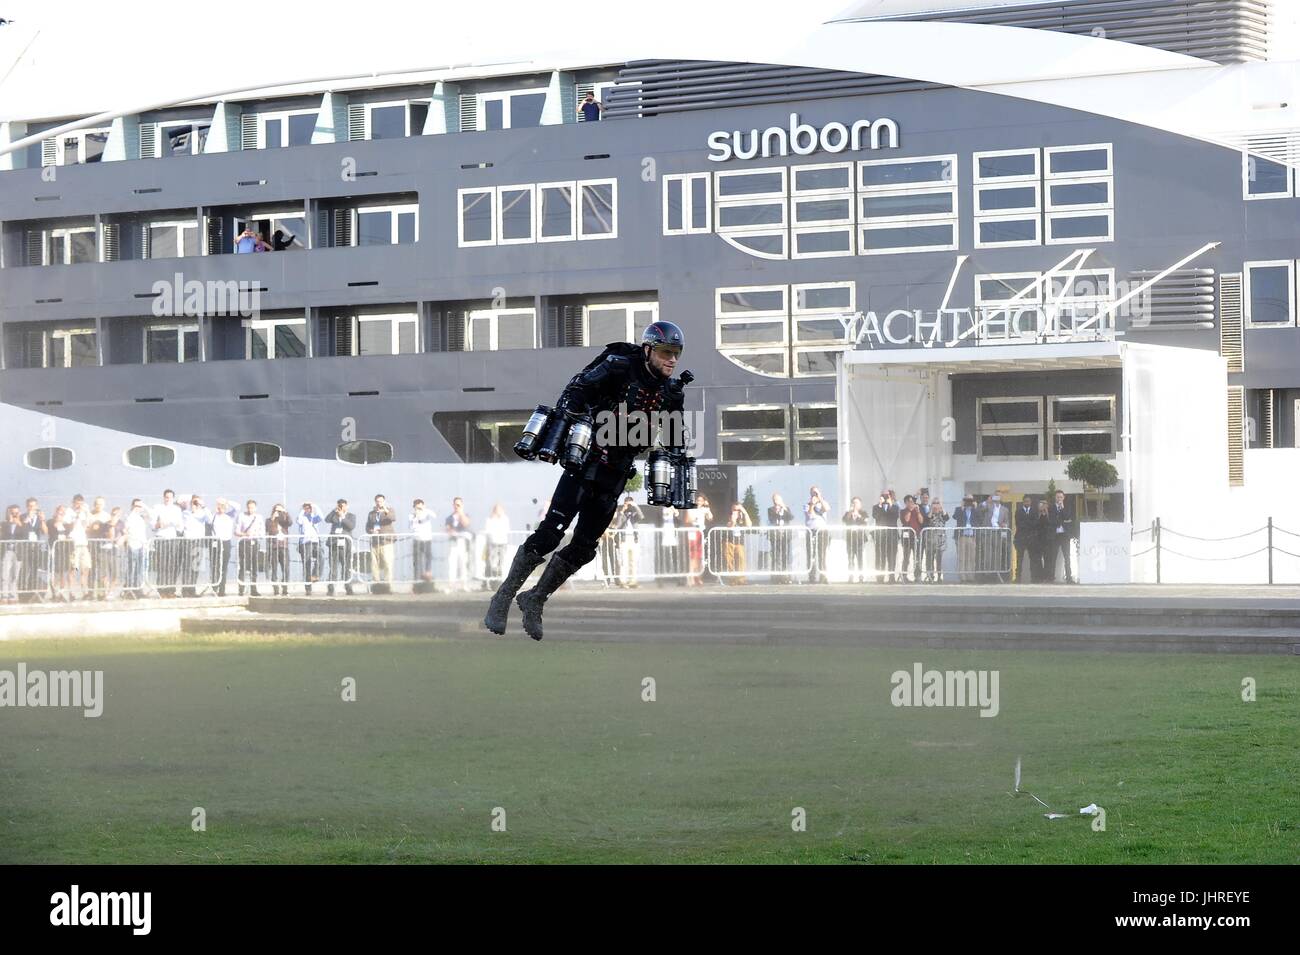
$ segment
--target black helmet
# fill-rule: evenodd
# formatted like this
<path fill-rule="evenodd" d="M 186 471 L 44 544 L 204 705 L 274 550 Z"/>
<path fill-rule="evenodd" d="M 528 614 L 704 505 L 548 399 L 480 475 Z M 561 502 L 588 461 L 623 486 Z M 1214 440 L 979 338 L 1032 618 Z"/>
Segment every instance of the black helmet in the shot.
<path fill-rule="evenodd" d="M 642 344 L 648 344 L 652 348 L 659 345 L 674 345 L 684 350 L 684 335 L 682 331 L 676 324 L 666 321 L 656 321 L 647 326 L 643 333 L 641 340 Z"/>

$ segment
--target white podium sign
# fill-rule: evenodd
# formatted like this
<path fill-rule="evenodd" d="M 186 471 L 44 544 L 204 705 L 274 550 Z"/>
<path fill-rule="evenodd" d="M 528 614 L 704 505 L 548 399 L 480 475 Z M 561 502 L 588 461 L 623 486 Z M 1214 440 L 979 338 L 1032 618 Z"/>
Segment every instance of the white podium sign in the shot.
<path fill-rule="evenodd" d="M 1084 522 L 1080 526 L 1077 579 L 1083 584 L 1131 583 L 1131 526 L 1127 523 Z"/>

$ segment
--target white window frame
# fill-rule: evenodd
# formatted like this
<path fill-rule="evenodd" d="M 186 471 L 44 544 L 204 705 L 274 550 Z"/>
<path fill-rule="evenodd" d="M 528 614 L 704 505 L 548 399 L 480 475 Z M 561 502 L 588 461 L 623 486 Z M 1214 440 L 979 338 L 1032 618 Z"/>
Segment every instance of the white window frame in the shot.
<path fill-rule="evenodd" d="M 538 326 L 536 309 L 529 307 L 524 308 L 478 309 L 466 312 L 463 333 L 463 340 L 466 352 L 481 352 L 470 347 L 472 341 L 471 328 L 473 320 L 489 320 L 489 347 L 486 351 L 499 352 L 499 321 L 502 316 L 511 315 L 529 315 L 532 322 L 533 351 L 538 348 Z M 521 351 L 530 349 L 508 349 L 512 351 Z"/>
<path fill-rule="evenodd" d="M 198 147 L 199 139 L 197 132 L 199 128 L 206 126 L 208 130 L 208 135 L 211 135 L 211 121 L 199 119 L 184 121 L 161 121 L 156 124 L 156 143 L 157 155 L 162 158 L 169 158 L 164 150 L 164 142 L 167 138 L 167 130 L 174 127 L 188 126 L 191 130 L 191 137 L 189 141 L 190 151 L 189 155 L 200 155 L 201 152 Z"/>
<path fill-rule="evenodd" d="M 418 316 L 410 311 L 400 313 L 369 313 L 352 315 L 352 356 L 361 356 L 360 347 L 361 325 L 366 322 L 388 321 L 392 322 L 390 332 L 390 351 L 384 354 L 391 356 L 406 354 L 399 350 L 401 326 L 405 324 L 411 325 L 415 331 L 415 350 L 412 354 L 419 353 L 420 343 L 419 339 Z M 366 357 L 380 357 L 378 356 L 362 356 Z"/>
<path fill-rule="evenodd" d="M 789 244 L 789 257 L 793 259 L 812 259 L 855 255 L 857 251 L 856 236 L 856 227 L 846 224 L 833 226 L 808 226 L 791 229 Z M 798 237 L 815 234 L 839 234 L 847 237 L 847 249 L 837 250 L 801 252 L 798 247 Z"/>
<path fill-rule="evenodd" d="M 1296 282 L 1295 260 L 1258 260 L 1243 263 L 1242 275 L 1243 287 L 1243 308 L 1245 328 L 1277 329 L 1295 327 L 1297 323 Z M 1283 267 L 1288 269 L 1289 320 L 1284 323 L 1263 322 L 1259 323 L 1254 322 L 1251 316 L 1252 299 L 1251 282 L 1252 268 Z"/>
<path fill-rule="evenodd" d="M 956 187 L 925 187 L 886 190 L 880 189 L 857 194 L 856 211 L 860 225 L 875 224 L 904 225 L 911 224 L 931 224 L 948 221 L 956 221 L 958 214 L 958 201 Z M 867 215 L 867 205 L 871 200 L 875 199 L 947 194 L 952 197 L 952 212 L 917 213 L 898 215 Z"/>
<path fill-rule="evenodd" d="M 1000 184 L 1033 183 L 1041 182 L 1043 165 L 1040 147 L 1024 147 L 1012 149 L 976 152 L 972 154 L 972 183 L 977 184 Z M 979 159 L 1031 154 L 1034 158 L 1034 172 L 1008 176 L 981 176 L 979 172 Z"/>
<path fill-rule="evenodd" d="M 789 202 L 791 227 L 798 229 L 827 229 L 837 226 L 847 226 L 851 228 L 856 222 L 855 208 L 857 203 L 852 192 L 844 192 L 836 194 L 802 195 L 791 198 Z M 843 202 L 847 208 L 847 215 L 838 218 L 801 221 L 799 215 L 800 205 L 807 203 L 823 203 L 825 202 Z"/>
<path fill-rule="evenodd" d="M 987 248 L 1005 248 L 1035 246 L 1042 244 L 1043 232 L 1042 214 L 1038 213 L 1021 214 L 976 216 L 974 220 L 974 247 L 978 249 Z M 1035 227 L 1035 235 L 1033 239 L 1025 240 L 990 242 L 981 241 L 979 227 L 981 223 L 1013 222 L 1032 221 Z"/>
<path fill-rule="evenodd" d="M 546 96 L 548 92 L 547 87 L 535 87 L 523 89 L 481 92 L 477 94 L 476 103 L 476 131 L 489 131 L 486 122 L 486 103 L 490 101 L 501 100 L 503 104 L 502 116 L 503 120 L 502 130 L 515 128 L 512 123 L 512 99 L 517 96 L 540 94 Z M 545 104 L 542 111 L 545 116 Z"/>
<path fill-rule="evenodd" d="M 859 160 L 857 164 L 857 192 L 861 195 L 889 193 L 909 193 L 913 191 L 937 191 L 956 188 L 959 184 L 959 166 L 957 154 L 938 154 L 909 157 L 892 157 L 887 159 Z M 908 183 L 888 183 L 867 185 L 865 181 L 865 169 L 891 165 L 897 165 L 921 162 L 948 162 L 952 173 L 951 180 L 931 180 Z M 954 216 L 956 213 L 956 201 L 954 201 Z"/>
<path fill-rule="evenodd" d="M 811 352 L 832 353 L 842 353 L 853 349 L 853 343 L 848 343 L 838 346 L 822 343 L 805 343 L 792 345 L 791 351 L 790 374 L 792 378 L 799 379 L 830 378 L 835 375 L 836 371 L 824 372 L 803 372 L 799 370 L 798 355 Z"/>
<path fill-rule="evenodd" d="M 761 318 L 752 317 L 740 319 L 734 318 L 719 318 L 715 320 L 715 344 L 719 351 L 727 352 L 740 351 L 772 351 L 783 348 L 788 348 L 790 344 L 789 320 L 785 316 Z M 752 325 L 779 325 L 781 333 L 779 342 L 774 339 L 743 344 L 724 344 L 722 332 L 725 327 Z"/>
<path fill-rule="evenodd" d="M 854 196 L 856 169 L 853 161 L 790 166 L 789 168 L 788 187 L 790 196 L 802 198 L 815 197 L 833 197 L 843 195 Z M 800 173 L 826 169 L 839 169 L 845 171 L 847 182 L 846 186 L 816 188 L 801 188 L 796 184 Z"/>
<path fill-rule="evenodd" d="M 457 228 L 458 246 L 463 247 L 491 246 L 496 244 L 497 237 L 496 226 L 497 221 L 496 210 L 497 199 L 496 186 L 481 186 L 461 188 L 457 190 Z M 465 240 L 465 197 L 470 195 L 487 195 L 489 206 L 488 220 L 490 225 L 491 237 L 485 240 Z"/>
<path fill-rule="evenodd" d="M 1097 210 L 1112 210 L 1114 205 L 1113 184 L 1112 177 L 1099 177 L 1055 179 L 1047 181 L 1044 188 L 1043 210 L 1049 213 Z M 1105 202 L 1083 203 L 1056 203 L 1052 201 L 1051 193 L 1054 186 L 1089 185 L 1103 182 L 1107 187 L 1108 198 Z"/>
<path fill-rule="evenodd" d="M 1091 144 L 1077 144 L 1061 146 L 1043 147 L 1044 154 L 1042 168 L 1044 182 L 1057 182 L 1067 180 L 1113 178 L 1113 143 L 1093 143 Z M 1059 154 L 1103 150 L 1106 155 L 1106 169 L 1063 172 L 1052 172 L 1051 167 L 1051 158 Z"/>
<path fill-rule="evenodd" d="M 494 230 L 498 245 L 530 244 L 535 242 L 540 228 L 540 211 L 537 205 L 537 184 L 525 183 L 523 184 L 505 185 L 496 187 L 497 194 L 495 199 L 494 212 L 496 219 Z M 505 208 L 503 192 L 527 193 L 529 204 L 529 235 L 523 238 L 505 238 L 504 229 Z"/>
<path fill-rule="evenodd" d="M 185 335 L 191 333 L 200 335 L 198 322 L 163 322 L 146 324 L 142 336 L 142 363 L 151 364 L 149 360 L 149 332 L 177 331 L 177 353 L 176 364 L 185 364 Z M 198 347 L 199 357 L 198 361 L 202 361 L 202 342 L 198 341 Z M 152 364 L 168 364 L 174 363 L 165 361 Z"/>
<path fill-rule="evenodd" d="M 275 111 L 256 114 L 257 122 L 257 149 L 276 148 L 288 148 L 289 118 L 295 116 L 309 115 L 318 117 L 320 111 L 313 109 Z M 267 122 L 276 120 L 281 121 L 282 143 L 269 148 L 266 139 L 266 126 Z M 366 117 L 368 135 L 369 113 Z M 408 126 L 409 124 L 409 110 L 408 112 Z"/>
<path fill-rule="evenodd" d="M 790 286 L 783 284 L 771 284 L 767 285 L 737 286 L 715 288 L 715 319 L 757 319 L 788 318 L 790 307 Z M 780 292 L 783 297 L 783 306 L 778 309 L 768 309 L 731 313 L 724 313 L 722 303 L 723 294 L 747 292 Z"/>
<path fill-rule="evenodd" d="M 751 464 L 790 463 L 792 450 L 790 438 L 791 410 L 789 405 L 767 403 L 743 404 L 718 406 L 718 421 L 719 429 L 717 433 L 719 461 L 725 463 Z M 783 415 L 784 423 L 780 432 L 760 429 L 723 429 L 723 416 L 730 411 L 780 411 Z M 781 442 L 783 450 L 783 457 L 764 459 L 755 462 L 745 461 L 728 461 L 724 452 L 724 445 L 727 441 L 742 443 L 762 442 L 767 443 Z"/>
<path fill-rule="evenodd" d="M 182 220 L 167 220 L 147 221 L 146 226 L 150 231 L 149 248 L 150 254 L 148 259 L 163 258 L 154 256 L 152 230 L 156 228 L 164 228 L 173 227 L 178 229 L 178 246 L 180 255 L 166 258 L 183 258 L 190 257 L 184 253 L 185 237 L 182 230 L 189 229 L 194 230 L 196 243 L 200 251 L 196 255 L 202 254 L 204 246 L 197 222 L 191 218 Z"/>
<path fill-rule="evenodd" d="M 364 108 L 364 134 L 367 141 L 372 140 L 372 128 L 371 117 L 373 110 L 400 106 L 404 108 L 404 138 L 412 137 L 411 126 L 411 105 L 426 105 L 432 108 L 431 100 L 414 99 L 387 101 L 362 104 Z M 259 142 L 261 134 L 259 129 Z"/>
<path fill-rule="evenodd" d="M 1290 198 L 1296 196 L 1296 169 L 1288 164 L 1278 163 L 1265 157 L 1254 156 L 1249 151 L 1243 151 L 1241 172 L 1242 180 L 1242 192 L 1243 200 L 1249 201 L 1282 198 Z M 1282 192 L 1253 194 L 1249 191 L 1250 187 L 1250 163 L 1256 159 L 1262 159 L 1284 167 L 1287 171 L 1287 190 Z"/>
<path fill-rule="evenodd" d="M 1045 217 L 1043 240 L 1046 245 L 1075 245 L 1083 243 L 1114 241 L 1114 209 L 1095 209 L 1086 211 L 1048 213 Z M 1106 233 L 1099 235 L 1074 236 L 1055 238 L 1051 236 L 1051 224 L 1057 221 L 1076 218 L 1104 218 L 1106 222 Z"/>
<path fill-rule="evenodd" d="M 580 199 L 575 180 L 536 183 L 535 188 L 534 204 L 535 216 L 534 234 L 536 242 L 576 241 L 577 232 L 577 219 Z M 543 236 L 543 213 L 544 191 L 549 190 L 567 189 L 570 193 L 569 228 L 567 234 L 556 236 Z M 487 244 L 485 243 L 469 243 L 473 244 Z"/>
<path fill-rule="evenodd" d="M 791 320 L 790 325 L 790 341 L 796 352 L 800 350 L 835 350 L 826 345 L 854 346 L 848 338 L 848 326 L 837 339 L 801 339 L 798 333 L 801 322 L 806 320 L 823 321 L 836 316 L 853 316 L 856 311 L 856 281 L 832 281 L 825 282 L 796 283 L 791 286 L 789 298 Z M 849 304 L 844 308 L 830 306 L 814 308 L 800 308 L 798 304 L 800 292 L 808 289 L 829 287 L 844 288 L 849 291 Z M 791 367 L 797 370 L 797 361 Z"/>
<path fill-rule="evenodd" d="M 618 237 L 618 182 L 616 178 L 577 180 L 575 188 L 575 213 L 578 241 L 592 240 L 614 239 Z M 597 233 L 587 234 L 584 229 L 583 205 L 585 198 L 585 189 L 589 186 L 610 185 L 611 211 L 610 231 Z"/>
<path fill-rule="evenodd" d="M 790 425 L 793 433 L 791 447 L 792 463 L 800 463 L 799 444 L 800 440 L 829 440 L 836 444 L 837 458 L 838 460 L 838 431 L 835 427 L 799 428 L 799 411 L 805 409 L 811 410 L 833 408 L 837 409 L 837 423 L 838 421 L 838 406 L 833 402 L 800 402 L 791 406 Z M 806 463 L 829 463 L 824 459 L 813 459 Z M 810 377 L 797 375 L 795 377 Z"/>
<path fill-rule="evenodd" d="M 147 471 L 154 471 L 173 466 L 176 461 L 176 447 L 155 440 L 149 440 L 146 444 L 135 445 L 122 451 L 122 460 L 123 466 L 136 470 Z M 144 467 L 131 464 L 129 460 L 129 452 L 139 447 L 161 447 L 172 452 L 173 458 L 170 464 L 153 467 Z"/>
<path fill-rule="evenodd" d="M 724 349 L 719 349 L 720 353 L 743 371 L 763 377 L 777 379 L 787 379 L 791 377 L 790 370 L 790 348 L 775 346 L 728 346 Z M 748 355 L 766 355 L 769 354 L 779 355 L 782 359 L 782 367 L 780 371 L 775 373 L 756 370 L 743 364 L 735 359 Z"/>
<path fill-rule="evenodd" d="M 782 166 L 724 170 L 714 172 L 713 193 L 715 201 L 719 204 L 763 200 L 785 199 L 788 195 L 789 167 Z M 724 195 L 723 183 L 729 180 L 775 174 L 780 178 L 780 185 L 777 189 L 759 192 L 749 192 Z"/>
<path fill-rule="evenodd" d="M 399 204 L 365 205 L 350 208 L 351 218 L 350 224 L 352 245 L 356 247 L 359 243 L 359 216 L 363 213 L 372 213 L 387 212 L 391 214 L 390 229 L 390 245 L 398 245 L 399 226 L 398 221 L 399 214 L 406 214 L 413 213 L 415 217 L 415 242 L 419 242 L 419 208 L 418 203 L 403 203 Z"/>
<path fill-rule="evenodd" d="M 78 160 L 75 165 L 85 164 L 85 146 L 87 136 L 101 134 L 111 137 L 111 128 L 96 128 L 92 129 L 80 129 L 65 133 L 55 137 L 56 157 L 55 164 L 59 166 L 72 165 L 66 162 L 66 140 L 75 138 L 78 142 Z M 105 151 L 108 146 L 105 142 Z"/>
<path fill-rule="evenodd" d="M 1044 420 L 1046 399 L 1039 394 L 1013 397 L 981 397 L 976 399 L 975 429 L 976 433 L 976 458 L 980 461 L 1040 461 L 1045 459 L 1045 435 Z M 1037 408 L 1037 420 L 1034 424 L 1023 423 L 1000 425 L 983 425 L 982 420 L 982 409 L 985 404 L 1027 404 L 1033 402 Z M 986 435 L 993 437 L 1012 437 L 1034 435 L 1037 442 L 1037 453 L 1033 455 L 985 455 L 983 448 L 983 442 Z"/>
<path fill-rule="evenodd" d="M 47 336 L 43 336 L 43 343 L 46 350 L 43 356 L 43 367 L 50 367 L 50 354 L 52 350 L 52 340 L 56 338 L 64 339 L 63 352 L 63 363 L 57 367 L 69 368 L 74 367 L 71 362 L 72 353 L 71 342 L 72 337 L 85 335 L 96 336 L 98 331 L 93 327 L 80 327 L 67 329 L 51 329 Z M 96 347 L 98 350 L 98 344 L 96 340 Z"/>
<path fill-rule="evenodd" d="M 226 450 L 227 463 L 233 466 L 245 468 L 258 468 L 271 466 L 283 463 L 283 448 L 273 442 L 260 440 L 249 440 L 239 442 Z M 235 448 L 247 444 L 265 445 L 276 448 L 277 456 L 276 461 L 264 463 L 244 464 L 234 461 L 233 452 Z"/>
<path fill-rule="evenodd" d="M 658 320 L 658 301 L 650 302 L 589 303 L 583 305 L 582 330 L 584 347 L 602 343 L 592 343 L 590 333 L 589 314 L 591 310 L 603 310 L 620 308 L 625 309 L 626 341 L 636 341 L 636 321 L 634 315 L 635 311 L 642 310 L 648 310 L 652 312 L 651 324 Z"/>
<path fill-rule="evenodd" d="M 303 329 L 303 340 L 305 344 L 308 340 L 308 324 L 306 318 L 298 318 L 292 319 L 282 318 L 280 319 L 245 319 L 241 321 L 245 331 L 245 360 L 255 360 L 251 354 L 252 349 L 253 333 L 254 329 L 263 329 L 268 331 L 267 340 L 267 353 L 266 360 L 274 360 L 280 357 L 275 354 L 275 330 L 278 325 L 301 325 Z"/>
<path fill-rule="evenodd" d="M 1042 208 L 1042 185 L 1038 182 L 999 182 L 980 183 L 974 186 L 974 215 L 978 218 L 987 218 L 1005 216 L 1015 217 L 1032 215 L 1040 212 Z M 1033 189 L 1034 199 L 1031 205 L 1017 207 L 983 210 L 980 203 L 981 198 L 985 193 L 1015 189 Z"/>
<path fill-rule="evenodd" d="M 707 234 L 713 231 L 713 213 L 712 175 L 707 173 L 672 174 L 663 176 L 662 201 L 662 235 L 672 235 Z M 678 229 L 669 228 L 669 182 L 680 182 L 682 190 L 682 227 Z M 691 185 L 698 180 L 703 181 L 705 185 L 704 210 L 704 225 L 700 227 L 692 226 L 695 211 Z"/>
<path fill-rule="evenodd" d="M 28 457 L 32 452 L 42 450 L 57 450 L 66 451 L 71 455 L 71 460 L 68 467 L 74 466 L 76 462 L 76 454 L 75 449 L 65 447 L 61 445 L 42 445 L 34 448 L 30 448 L 23 453 L 23 462 L 25 467 L 32 470 L 46 473 L 57 470 L 62 470 L 66 468 L 38 468 L 33 466 L 28 463 Z"/>
<path fill-rule="evenodd" d="M 381 439 L 369 438 L 354 438 L 350 441 L 343 441 L 336 445 L 335 452 L 335 460 L 339 463 L 353 467 L 363 468 L 393 463 L 395 455 L 395 446 L 392 442 Z M 365 462 L 360 463 L 344 460 L 340 454 L 341 447 L 347 444 L 367 442 L 385 445 L 389 448 L 390 456 L 387 461 Z"/>
<path fill-rule="evenodd" d="M 54 228 L 42 230 L 42 266 L 58 265 L 85 264 L 91 263 L 71 263 L 71 257 L 72 245 L 71 236 L 75 234 L 90 233 L 95 237 L 95 245 L 96 253 L 93 262 L 100 261 L 99 251 L 100 247 L 99 237 L 94 225 L 78 227 Z M 64 239 L 64 251 L 63 262 L 51 262 L 49 252 L 50 241 L 56 238 Z"/>
<path fill-rule="evenodd" d="M 1060 435 L 1081 434 L 1108 434 L 1111 440 L 1111 451 L 1098 456 L 1113 459 L 1118 451 L 1118 430 L 1116 410 L 1117 399 L 1115 395 L 1096 394 L 1094 395 L 1048 395 L 1045 399 L 1045 407 L 1047 434 L 1044 452 L 1048 460 L 1063 460 L 1062 456 L 1054 452 L 1055 438 Z M 1095 419 L 1090 421 L 1060 424 L 1055 419 L 1053 403 L 1057 401 L 1105 401 L 1109 403 L 1109 416 L 1105 419 Z"/>
<path fill-rule="evenodd" d="M 958 248 L 959 237 L 956 218 L 915 222 L 859 223 L 858 227 L 860 247 L 859 255 L 886 255 L 919 252 L 929 252 L 952 251 Z M 867 239 L 867 233 L 890 229 L 935 227 L 946 226 L 950 229 L 952 237 L 951 242 L 941 245 L 925 245 L 883 248 L 873 248 Z"/>

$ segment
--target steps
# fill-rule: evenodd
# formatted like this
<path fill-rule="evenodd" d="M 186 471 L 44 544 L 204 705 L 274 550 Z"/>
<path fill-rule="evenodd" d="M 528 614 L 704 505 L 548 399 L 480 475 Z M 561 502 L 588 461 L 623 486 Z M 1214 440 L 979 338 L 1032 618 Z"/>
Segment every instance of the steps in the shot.
<path fill-rule="evenodd" d="M 1265 597 L 1125 595 L 1112 589 L 1057 588 L 1055 592 L 1016 593 L 1016 588 L 927 589 L 909 594 L 868 589 L 794 588 L 717 588 L 622 591 L 564 590 L 547 606 L 547 640 L 562 641 L 866 646 L 927 649 L 1004 649 L 1126 652 L 1178 652 L 1300 655 L 1300 601 L 1288 596 Z M 183 620 L 183 632 L 329 635 L 380 634 L 461 639 L 525 639 L 514 609 L 509 636 L 497 638 L 481 628 L 487 593 L 422 596 L 251 598 L 247 610 Z"/>

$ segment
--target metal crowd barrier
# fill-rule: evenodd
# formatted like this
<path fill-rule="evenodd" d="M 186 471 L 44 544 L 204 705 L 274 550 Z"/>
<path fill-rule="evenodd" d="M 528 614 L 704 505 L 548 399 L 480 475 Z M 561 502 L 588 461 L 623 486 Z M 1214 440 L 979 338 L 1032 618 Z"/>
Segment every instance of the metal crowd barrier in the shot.
<path fill-rule="evenodd" d="M 815 567 L 825 572 L 825 560 L 829 552 L 829 534 L 822 538 L 805 527 L 714 527 L 709 532 L 709 571 L 725 583 L 742 584 L 755 577 L 770 583 L 789 583 L 813 577 Z"/>
<path fill-rule="evenodd" d="M 953 572 L 959 581 L 968 583 L 979 582 L 982 575 L 996 575 L 1009 582 L 1011 573 L 1012 537 L 1010 528 L 985 527 L 959 528 L 925 528 L 922 534 L 922 553 L 942 547 L 955 549 L 955 563 Z M 939 535 L 949 535 L 949 539 L 942 542 L 938 539 Z"/>

